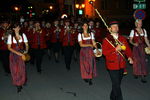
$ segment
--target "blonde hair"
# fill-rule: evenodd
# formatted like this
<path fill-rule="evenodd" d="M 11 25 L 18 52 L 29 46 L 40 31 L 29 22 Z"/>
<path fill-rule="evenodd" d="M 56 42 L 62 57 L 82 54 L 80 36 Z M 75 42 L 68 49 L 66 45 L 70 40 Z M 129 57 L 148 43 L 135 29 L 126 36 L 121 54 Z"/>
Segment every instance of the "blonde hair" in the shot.
<path fill-rule="evenodd" d="M 137 24 L 140 22 L 138 21 L 142 21 L 142 19 L 136 19 L 135 21 L 135 25 L 137 28 Z"/>

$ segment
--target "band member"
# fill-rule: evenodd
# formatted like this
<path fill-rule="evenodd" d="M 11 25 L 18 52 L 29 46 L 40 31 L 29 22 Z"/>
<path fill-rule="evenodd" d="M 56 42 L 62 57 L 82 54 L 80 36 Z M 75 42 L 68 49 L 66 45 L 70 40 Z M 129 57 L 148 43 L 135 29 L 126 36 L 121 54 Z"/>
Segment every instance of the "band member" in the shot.
<path fill-rule="evenodd" d="M 150 49 L 150 44 L 148 38 L 146 30 L 142 28 L 142 20 L 137 19 L 135 22 L 135 24 L 136 28 L 132 30 L 131 31 L 130 35 L 129 38 L 130 36 L 130 41 L 129 41 L 133 46 L 133 61 L 134 59 L 133 68 L 133 73 L 135 77 L 136 78 L 141 77 L 141 82 L 145 83 L 148 81 L 144 78 L 148 75 L 148 69 L 146 63 L 146 58 L 144 49 L 146 46 L 147 45 Z"/>
<path fill-rule="evenodd" d="M 124 57 L 125 55 L 127 56 L 129 61 L 132 65 L 133 61 L 132 60 L 132 56 L 131 49 L 129 47 L 128 43 L 125 37 L 121 36 L 118 32 L 119 30 L 118 21 L 111 21 L 109 25 L 109 28 L 111 33 L 110 35 L 109 33 L 103 41 L 102 46 L 102 50 L 104 57 L 105 55 L 106 63 L 106 67 L 110 76 L 112 84 L 112 90 L 110 96 L 110 100 L 123 100 L 121 89 L 121 81 L 123 77 L 124 69 L 126 66 L 126 62 Z"/>
<path fill-rule="evenodd" d="M 48 58 L 51 59 L 51 43 L 50 39 L 51 35 L 51 25 L 48 21 L 45 26 L 46 34 L 46 41 L 47 47 L 48 51 L 47 49 L 48 54 Z"/>
<path fill-rule="evenodd" d="M 29 62 L 31 62 L 29 63 L 33 65 L 34 63 L 34 58 L 33 51 L 31 47 L 32 42 L 33 40 L 33 36 L 32 38 L 33 34 L 33 21 L 28 21 L 30 22 L 25 21 L 23 24 L 23 27 L 21 28 L 21 32 L 25 33 L 27 37 L 28 41 L 28 44 L 30 48 L 29 47 L 29 52 L 28 52 L 31 56 L 31 58 Z"/>
<path fill-rule="evenodd" d="M 102 32 L 103 32 L 102 28 L 100 26 L 100 22 L 97 21 L 94 29 L 95 31 L 95 41 L 98 42 L 102 43 L 103 36 Z"/>
<path fill-rule="evenodd" d="M 32 35 L 31 32 L 32 27 L 30 26 L 29 25 L 27 21 L 26 20 L 23 24 L 22 28 L 21 26 L 21 31 L 23 34 L 24 32 L 27 37 L 28 41 L 29 46 L 31 43 L 32 38 L 31 35 Z"/>
<path fill-rule="evenodd" d="M 33 31 L 32 36 L 32 41 L 31 45 L 32 51 L 34 58 L 34 59 L 36 62 L 37 72 L 41 74 L 42 70 L 41 68 L 44 52 L 44 51 L 46 48 L 46 38 L 45 40 L 46 36 L 46 31 L 42 28 L 41 27 L 39 22 L 35 22 L 34 27 L 32 33 Z M 31 57 L 32 59 L 32 56 Z"/>
<path fill-rule="evenodd" d="M 73 26 L 72 30 L 74 34 L 75 45 L 74 46 L 74 59 L 76 62 L 79 54 L 80 48 L 78 41 L 78 37 L 79 29 L 78 30 L 79 26 L 79 24 L 80 23 L 76 22 L 74 24 L 74 28 Z"/>
<path fill-rule="evenodd" d="M 26 73 L 25 62 L 22 60 L 26 57 L 25 56 L 24 54 L 28 53 L 28 41 L 26 35 L 24 33 L 20 33 L 20 26 L 16 24 L 16 25 L 13 26 L 13 31 L 12 35 L 10 35 L 9 34 L 7 43 L 8 45 L 8 50 L 10 50 L 10 58 L 9 56 L 10 64 L 10 69 L 13 82 L 13 85 L 17 86 L 17 92 L 21 92 L 23 84 L 24 85 L 26 81 Z"/>
<path fill-rule="evenodd" d="M 25 33 L 27 37 L 28 34 L 27 32 L 29 27 L 29 26 L 27 21 L 25 21 L 22 26 L 21 28 L 21 32 Z"/>
<path fill-rule="evenodd" d="M 59 61 L 58 57 L 59 59 L 59 54 L 61 47 L 60 41 L 60 37 L 61 27 L 59 26 L 59 22 L 60 21 L 56 20 L 54 21 L 54 25 L 51 30 L 52 34 L 51 32 L 51 42 L 53 46 L 54 56 L 55 54 L 55 62 L 58 63 Z"/>
<path fill-rule="evenodd" d="M 93 47 L 95 47 L 97 51 L 97 53 L 99 53 L 96 44 L 95 46 L 96 42 L 95 44 L 94 34 L 89 32 L 88 25 L 86 22 L 84 22 L 82 28 L 83 28 L 83 32 L 78 34 L 78 41 L 81 48 L 80 53 L 80 66 L 81 76 L 83 80 L 91 85 L 93 84 L 92 81 L 93 78 L 96 77 L 97 74 L 96 69 L 96 64 L 95 57 L 93 51 Z"/>
<path fill-rule="evenodd" d="M 60 39 L 63 47 L 63 51 L 65 60 L 66 68 L 68 70 L 70 70 L 71 61 L 73 53 L 75 40 L 74 38 L 75 34 L 74 34 L 70 25 L 70 22 L 69 21 L 65 21 L 65 24 L 64 29 L 63 27 L 60 35 Z"/>
<path fill-rule="evenodd" d="M 90 20 L 88 24 L 89 26 L 89 31 L 93 33 L 95 35 L 94 22 L 93 20 Z"/>
<path fill-rule="evenodd" d="M 10 26 L 8 22 L 4 22 L 3 21 L 2 26 L 0 29 L 0 60 L 2 61 L 2 65 L 4 69 L 6 75 L 8 75 L 10 73 L 9 64 L 9 51 L 7 47 L 7 42 L 8 36 L 11 32 L 11 29 L 10 31 L 9 26 Z"/>

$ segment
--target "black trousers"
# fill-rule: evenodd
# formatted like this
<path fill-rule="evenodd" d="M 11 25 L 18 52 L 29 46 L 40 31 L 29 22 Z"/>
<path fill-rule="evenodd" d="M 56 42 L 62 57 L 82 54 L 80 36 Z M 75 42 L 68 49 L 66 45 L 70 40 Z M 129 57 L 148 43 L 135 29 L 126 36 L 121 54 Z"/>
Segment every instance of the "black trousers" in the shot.
<path fill-rule="evenodd" d="M 112 90 L 110 96 L 110 100 L 123 100 L 121 88 L 121 81 L 123 77 L 123 74 L 124 70 L 122 69 L 118 70 L 108 70 L 111 80 L 112 84 Z"/>
<path fill-rule="evenodd" d="M 2 63 L 2 65 L 4 69 L 5 73 L 10 73 L 9 62 L 9 54 L 10 54 L 9 50 L 0 50 L 0 59 Z"/>
<path fill-rule="evenodd" d="M 38 72 L 41 71 L 41 66 L 42 62 L 45 49 L 32 49 L 32 53 L 34 57 L 34 60 L 36 63 L 37 70 Z"/>
<path fill-rule="evenodd" d="M 64 57 L 67 70 L 68 69 L 70 69 L 70 66 L 73 53 L 74 47 L 72 46 L 65 46 L 63 47 Z"/>

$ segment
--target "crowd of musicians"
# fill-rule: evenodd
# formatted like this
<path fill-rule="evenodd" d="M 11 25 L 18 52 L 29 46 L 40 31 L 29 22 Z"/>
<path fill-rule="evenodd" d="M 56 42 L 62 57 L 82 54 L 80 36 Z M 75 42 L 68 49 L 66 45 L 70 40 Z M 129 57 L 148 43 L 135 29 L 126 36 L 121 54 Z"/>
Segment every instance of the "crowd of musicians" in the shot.
<path fill-rule="evenodd" d="M 71 19 L 59 20 L 54 20 L 53 22 L 39 21 L 32 21 L 34 20 L 26 21 L 22 23 L 18 22 L 13 23 L 6 21 L 1 22 L 0 29 L 0 60 L 6 74 L 11 74 L 14 86 L 17 86 L 17 91 L 20 92 L 23 86 L 27 81 L 25 63 L 29 63 L 35 65 L 38 73 L 41 74 L 44 68 L 42 68 L 43 56 L 48 54 L 49 59 L 52 59 L 52 56 L 54 56 L 55 62 L 58 63 L 60 62 L 60 55 L 63 55 L 65 60 L 65 65 L 68 72 L 71 68 L 71 63 L 72 59 L 80 61 L 80 66 L 81 76 L 84 81 L 90 85 L 92 85 L 92 79 L 97 76 L 96 65 L 97 58 L 95 57 L 93 52 L 93 48 L 96 48 L 97 53 L 103 53 L 106 60 L 106 67 L 109 73 L 110 77 L 112 81 L 112 90 L 110 96 L 111 100 L 123 100 L 120 87 L 122 78 L 123 77 L 123 73 L 127 73 L 126 66 L 126 57 L 132 65 L 133 63 L 133 75 L 137 78 L 141 77 L 141 81 L 146 84 L 147 80 L 144 78 L 148 75 L 148 71 L 146 63 L 145 53 L 144 49 L 146 46 L 150 48 L 150 46 L 146 30 L 142 28 L 142 20 L 135 20 L 135 28 L 131 32 L 129 36 L 129 40 L 120 34 L 119 33 L 119 21 L 111 21 L 109 24 L 109 30 L 101 28 L 100 22 L 95 20 L 96 21 L 90 20 L 85 20 L 79 19 L 75 20 Z M 24 62 L 22 58 L 27 52 L 31 57 L 30 62 Z M 102 43 L 102 52 L 99 51 L 96 42 Z M 125 46 L 125 50 L 122 49 L 122 44 Z M 122 43 L 120 44 L 117 43 L 116 40 Z"/>

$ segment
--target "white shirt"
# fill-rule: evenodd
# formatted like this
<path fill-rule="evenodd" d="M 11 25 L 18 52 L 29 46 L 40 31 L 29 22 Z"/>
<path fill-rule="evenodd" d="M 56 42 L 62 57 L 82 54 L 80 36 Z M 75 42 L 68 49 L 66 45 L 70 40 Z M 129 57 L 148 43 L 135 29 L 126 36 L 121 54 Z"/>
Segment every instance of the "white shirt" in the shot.
<path fill-rule="evenodd" d="M 135 36 L 139 36 L 139 35 L 136 31 L 135 33 L 134 30 L 131 30 L 129 37 L 134 37 L 134 32 L 135 34 Z M 148 37 L 147 36 L 147 32 L 144 28 L 142 32 L 140 35 L 140 36 Z M 144 30 L 144 34 L 143 32 Z"/>
<path fill-rule="evenodd" d="M 92 32 L 91 35 L 88 37 L 84 37 L 84 34 L 79 33 L 78 36 L 78 42 L 82 41 L 83 40 L 87 40 L 91 39 L 94 40 L 95 38 L 94 39 L 94 34 Z"/>
<path fill-rule="evenodd" d="M 28 42 L 26 35 L 23 33 L 21 38 L 20 38 L 18 42 L 22 42 L 24 40 L 24 42 Z M 7 44 L 12 44 L 12 35 L 9 35 L 8 37 Z M 13 43 L 17 44 L 17 42 L 15 38 L 13 36 Z M 23 37 L 23 40 L 22 39 Z"/>

